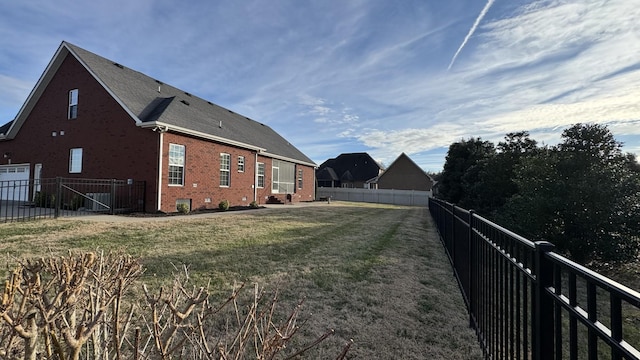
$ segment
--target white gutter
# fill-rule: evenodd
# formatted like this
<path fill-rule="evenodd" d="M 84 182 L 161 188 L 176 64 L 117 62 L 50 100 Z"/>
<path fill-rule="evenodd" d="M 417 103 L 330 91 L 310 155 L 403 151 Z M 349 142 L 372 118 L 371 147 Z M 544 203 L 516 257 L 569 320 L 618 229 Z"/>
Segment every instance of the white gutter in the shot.
<path fill-rule="evenodd" d="M 265 151 L 266 152 L 262 152 L 262 155 L 268 157 L 275 159 L 281 160 L 294 163 L 296 164 L 305 165 L 313 167 L 317 167 L 317 164 L 313 163 L 306 162 L 291 158 L 275 154 L 269 153 Z"/>
<path fill-rule="evenodd" d="M 261 152 L 267 150 L 257 146 L 244 143 L 213 135 L 189 129 L 168 124 L 161 122 L 153 121 L 155 122 L 144 122 L 136 125 L 142 128 L 151 128 L 160 127 L 169 131 L 173 131 L 185 134 L 215 141 L 234 146 Z"/>

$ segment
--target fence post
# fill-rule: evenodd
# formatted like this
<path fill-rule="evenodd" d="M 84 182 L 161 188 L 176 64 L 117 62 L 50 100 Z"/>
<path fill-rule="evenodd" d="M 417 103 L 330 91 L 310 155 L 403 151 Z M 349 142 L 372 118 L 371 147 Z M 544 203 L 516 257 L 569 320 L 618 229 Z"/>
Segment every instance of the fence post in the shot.
<path fill-rule="evenodd" d="M 456 254 L 455 249 L 455 238 L 456 234 L 455 229 L 455 210 L 456 206 L 455 204 L 451 204 L 451 214 L 450 218 L 451 228 L 451 232 L 448 244 L 449 249 L 453 268 L 455 269 L 454 273 L 457 273 L 457 270 L 455 266 L 455 258 Z"/>
<path fill-rule="evenodd" d="M 469 326 L 475 330 L 474 321 L 474 316 L 476 312 L 476 307 L 477 285 L 474 280 L 476 259 L 477 253 L 476 255 L 475 247 L 473 244 L 473 219 L 475 212 L 474 210 L 469 210 L 468 223 L 468 276 L 469 292 L 468 296 L 469 306 L 468 313 L 469 311 Z"/>
<path fill-rule="evenodd" d="M 58 218 L 60 216 L 60 212 L 62 204 L 62 178 L 60 177 L 56 177 L 56 188 L 55 203 L 54 214 L 54 218 Z"/>
<path fill-rule="evenodd" d="M 534 338 L 532 351 L 534 360 L 550 359 L 554 358 L 554 304 L 553 299 L 546 293 L 546 288 L 553 285 L 553 265 L 546 259 L 545 255 L 553 250 L 554 245 L 545 241 L 540 241 L 535 243 L 535 255 L 534 263 L 536 278 L 534 285 L 534 295 L 533 334 Z"/>
<path fill-rule="evenodd" d="M 110 201 L 110 214 L 113 215 L 115 214 L 115 210 L 116 190 L 116 179 L 111 179 Z"/>
<path fill-rule="evenodd" d="M 142 212 L 146 211 L 146 181 L 143 181 L 142 184 L 142 206 L 141 210 Z"/>

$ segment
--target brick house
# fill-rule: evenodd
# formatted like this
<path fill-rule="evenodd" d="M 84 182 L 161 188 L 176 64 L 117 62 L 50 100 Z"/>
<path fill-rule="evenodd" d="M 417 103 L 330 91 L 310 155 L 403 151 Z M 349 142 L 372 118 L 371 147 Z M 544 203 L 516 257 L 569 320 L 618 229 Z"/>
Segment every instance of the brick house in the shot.
<path fill-rule="evenodd" d="M 370 180 L 371 186 L 380 189 L 411 190 L 426 191 L 430 191 L 435 181 L 412 160 L 403 152 L 381 175 L 374 179 Z"/>
<path fill-rule="evenodd" d="M 188 203 L 192 209 L 216 207 L 225 198 L 232 205 L 247 205 L 253 201 L 260 203 L 278 199 L 283 202 L 313 201 L 315 194 L 315 163 L 272 129 L 265 125 L 66 42 L 62 42 L 55 54 L 14 120 L 0 127 L 0 180 L 33 179 L 60 177 L 75 178 L 106 178 L 144 180 L 146 184 L 145 211 L 175 212 L 177 203 Z"/>
<path fill-rule="evenodd" d="M 316 171 L 316 176 L 319 187 L 324 187 L 363 188 L 367 186 L 367 181 L 380 175 L 383 169 L 367 152 L 360 152 L 358 153 L 344 153 L 335 158 L 328 159 L 320 165 Z"/>

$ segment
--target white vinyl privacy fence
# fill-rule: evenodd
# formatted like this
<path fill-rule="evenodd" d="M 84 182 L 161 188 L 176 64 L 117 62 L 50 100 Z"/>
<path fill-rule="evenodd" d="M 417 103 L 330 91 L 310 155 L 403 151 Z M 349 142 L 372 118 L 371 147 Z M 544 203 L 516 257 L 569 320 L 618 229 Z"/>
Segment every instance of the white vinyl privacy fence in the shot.
<path fill-rule="evenodd" d="M 326 199 L 347 201 L 362 202 L 379 203 L 400 205 L 421 206 L 428 206 L 428 198 L 432 195 L 431 191 L 401 190 L 377 189 L 343 188 L 331 188 L 319 187 L 317 193 L 316 199 Z"/>

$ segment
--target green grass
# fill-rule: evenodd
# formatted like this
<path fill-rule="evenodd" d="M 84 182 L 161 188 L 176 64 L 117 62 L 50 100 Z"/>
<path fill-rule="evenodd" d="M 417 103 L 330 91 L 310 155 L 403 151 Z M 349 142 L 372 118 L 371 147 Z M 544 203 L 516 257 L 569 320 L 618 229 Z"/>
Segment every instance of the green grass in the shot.
<path fill-rule="evenodd" d="M 467 314 L 448 262 L 425 208 L 335 202 L 331 204 L 305 207 L 285 206 L 275 209 L 218 214 L 206 218 L 191 216 L 130 222 L 93 222 L 78 220 L 49 220 L 27 223 L 0 224 L 0 250 L 14 258 L 48 256 L 74 251 L 121 251 L 140 257 L 147 271 L 140 281 L 155 285 L 168 282 L 177 268 L 187 265 L 193 284 L 209 284 L 220 299 L 228 295 L 234 282 L 258 283 L 268 289 L 278 290 L 281 310 L 286 314 L 301 299 L 305 299 L 303 316 L 307 321 L 293 345 L 305 343 L 332 328 L 337 332 L 316 350 L 312 358 L 334 358 L 347 341 L 354 339 L 349 358 L 393 358 L 414 359 L 433 358 L 480 359 L 482 354 L 468 325 Z"/>

